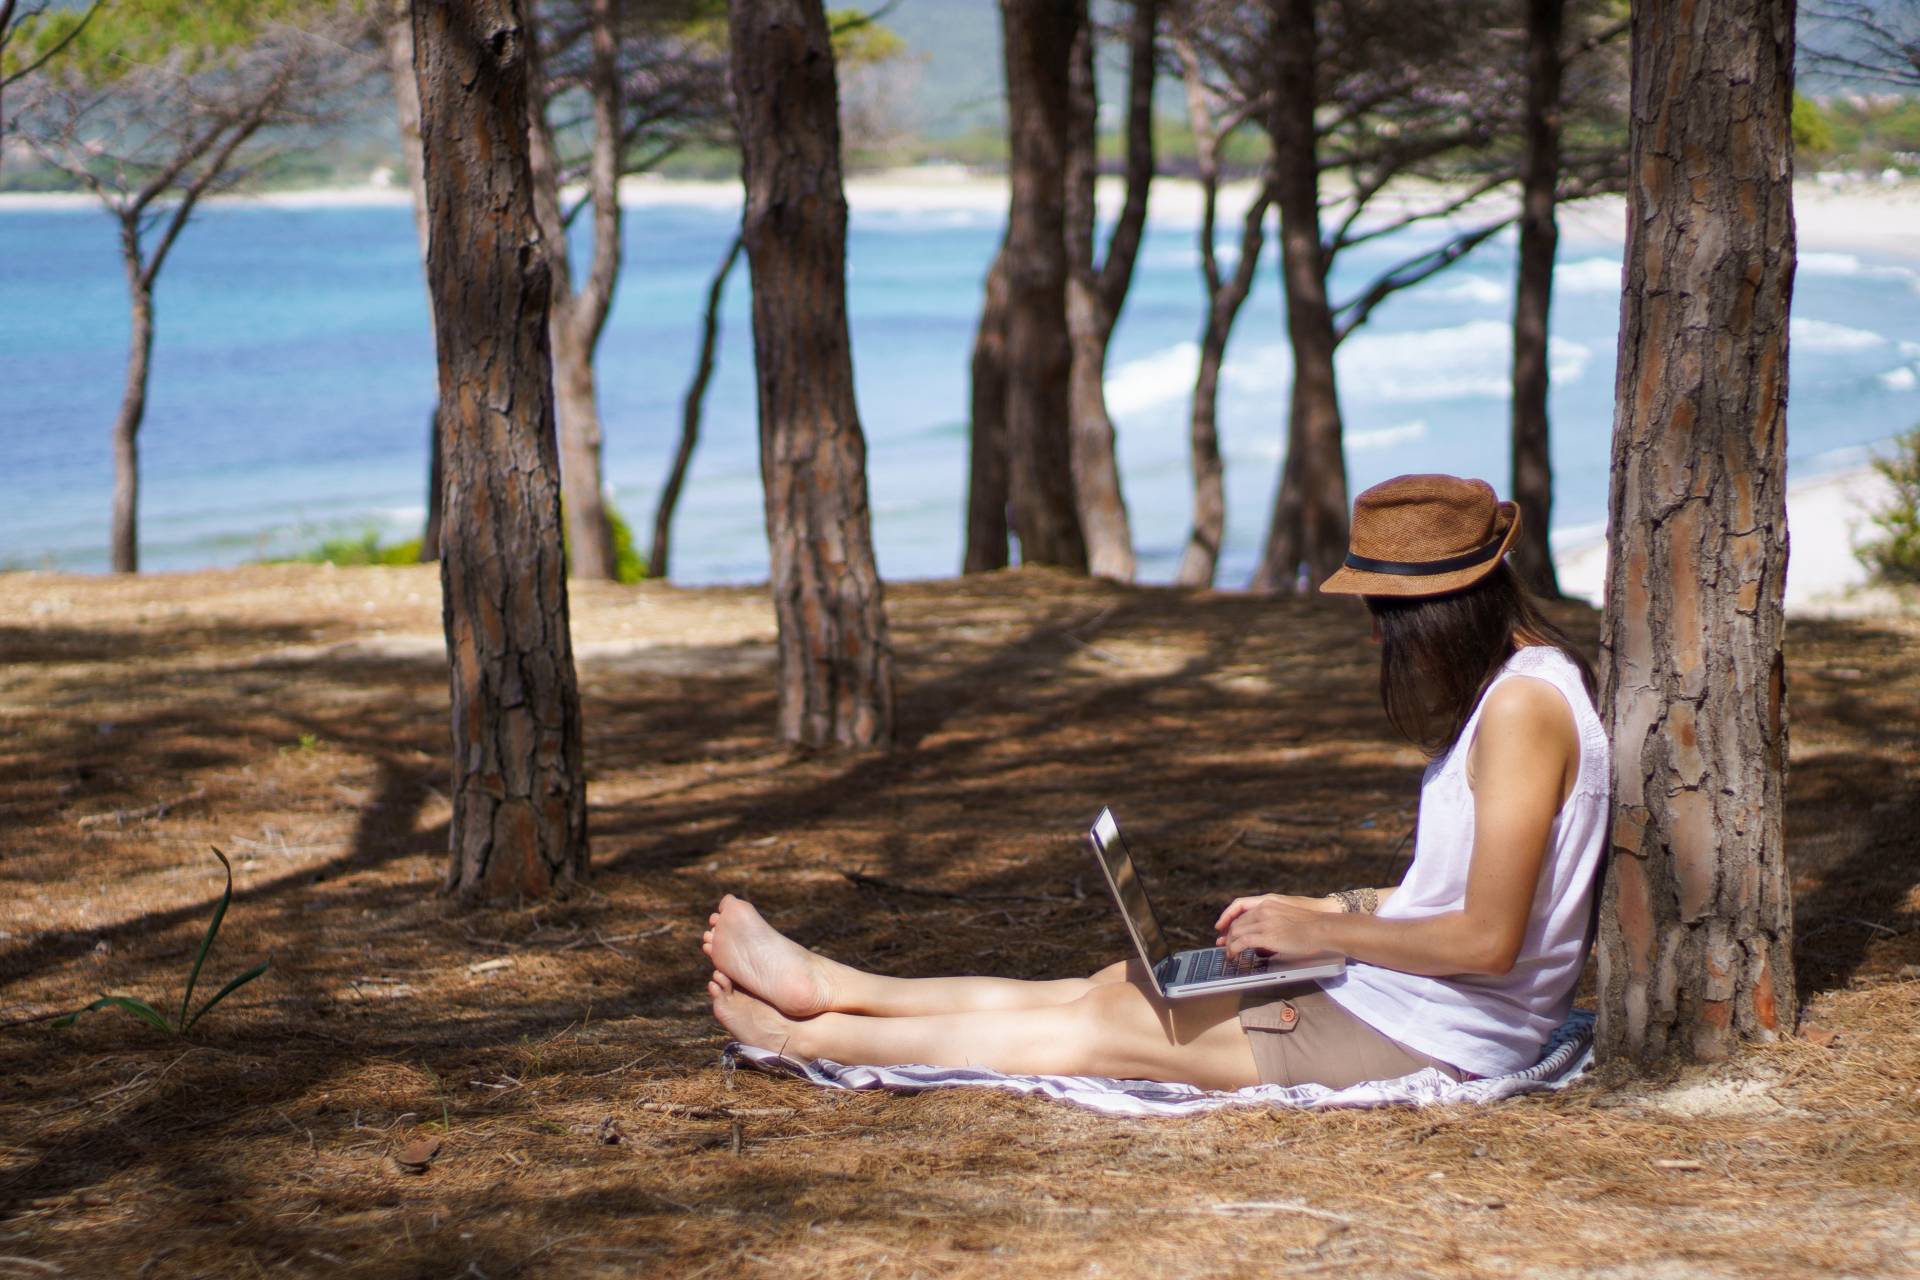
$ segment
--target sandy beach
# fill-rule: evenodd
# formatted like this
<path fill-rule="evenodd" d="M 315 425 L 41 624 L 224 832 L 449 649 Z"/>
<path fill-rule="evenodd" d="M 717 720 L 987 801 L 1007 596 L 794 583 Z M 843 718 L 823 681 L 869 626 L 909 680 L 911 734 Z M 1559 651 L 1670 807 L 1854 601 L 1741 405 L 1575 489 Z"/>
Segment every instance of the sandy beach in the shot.
<path fill-rule="evenodd" d="M 1795 184 L 1795 213 L 1801 253 L 1861 251 L 1920 259 L 1920 179 L 1888 185 L 1870 179 L 1834 184 L 1809 178 Z M 935 210 L 1000 214 L 1008 205 L 1006 177 L 952 165 L 928 165 L 853 175 L 846 182 L 847 201 L 856 212 L 921 212 Z M 404 184 L 366 184 L 210 197 L 207 204 L 247 204 L 287 208 L 371 207 L 405 205 L 410 198 Z M 740 203 L 741 185 L 735 180 L 691 180 L 643 175 L 621 181 L 622 204 L 634 208 L 672 205 L 726 207 Z M 1561 206 L 1558 215 L 1563 237 L 1623 240 L 1624 200 L 1616 195 Z M 1189 178 L 1161 177 L 1154 184 L 1150 206 L 1154 220 L 1197 223 L 1201 204 L 1200 186 Z M 97 208 L 97 202 L 90 194 L 0 192 L 0 211 Z M 1423 184 L 1400 184 L 1373 201 L 1381 218 L 1431 199 L 1438 189 Z M 1237 219 L 1255 188 L 1244 180 L 1222 186 L 1219 217 L 1224 227 Z M 1123 191 L 1119 178 L 1103 177 L 1098 194 L 1103 210 L 1118 209 Z M 1503 197 L 1496 194 L 1461 212 L 1461 222 L 1499 206 Z"/>
<path fill-rule="evenodd" d="M 1892 498 L 1892 485 L 1869 466 L 1817 476 L 1788 486 L 1789 565 L 1785 593 L 1786 608 L 1791 615 L 1813 617 L 1859 617 L 1902 612 L 1902 598 L 1887 589 L 1868 586 L 1867 573 L 1855 550 L 1876 533 L 1871 516 Z M 1608 553 L 1603 530 L 1582 530 L 1559 536 L 1554 557 L 1563 592 L 1597 605 L 1603 603 Z"/>

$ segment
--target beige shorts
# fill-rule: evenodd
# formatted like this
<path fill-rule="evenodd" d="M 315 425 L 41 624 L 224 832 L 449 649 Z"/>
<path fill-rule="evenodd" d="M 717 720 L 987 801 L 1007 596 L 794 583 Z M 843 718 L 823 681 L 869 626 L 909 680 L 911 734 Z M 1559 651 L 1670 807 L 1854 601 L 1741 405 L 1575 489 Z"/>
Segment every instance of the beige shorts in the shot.
<path fill-rule="evenodd" d="M 1431 1066 L 1454 1080 L 1468 1079 L 1467 1073 L 1389 1038 L 1337 1004 L 1315 983 L 1265 989 L 1243 997 L 1239 1017 L 1248 1039 L 1262 1083 L 1286 1085 L 1313 1083 L 1340 1088 L 1361 1082 L 1397 1078 Z"/>

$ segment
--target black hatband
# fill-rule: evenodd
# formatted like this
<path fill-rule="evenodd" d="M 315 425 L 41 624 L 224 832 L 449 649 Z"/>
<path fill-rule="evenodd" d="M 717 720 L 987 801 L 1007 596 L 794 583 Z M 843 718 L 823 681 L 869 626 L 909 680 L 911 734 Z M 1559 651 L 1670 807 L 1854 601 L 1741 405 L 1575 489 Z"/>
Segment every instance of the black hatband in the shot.
<path fill-rule="evenodd" d="M 1505 542 L 1504 533 L 1485 546 L 1462 555 L 1431 562 L 1414 562 L 1379 560 L 1349 552 L 1344 562 L 1345 567 L 1364 572 L 1409 576 L 1434 576 L 1476 566 L 1497 558 Z"/>

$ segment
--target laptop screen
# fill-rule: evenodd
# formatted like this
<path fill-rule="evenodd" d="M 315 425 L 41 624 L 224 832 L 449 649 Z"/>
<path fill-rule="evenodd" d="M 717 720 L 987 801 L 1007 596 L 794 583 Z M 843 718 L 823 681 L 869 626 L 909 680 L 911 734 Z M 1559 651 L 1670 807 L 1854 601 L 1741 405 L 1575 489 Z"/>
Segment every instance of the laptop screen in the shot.
<path fill-rule="evenodd" d="M 1091 842 L 1136 944 L 1150 967 L 1156 967 L 1172 953 L 1165 940 L 1143 885 L 1139 879 L 1125 842 L 1110 811 L 1103 809 L 1090 833 Z"/>

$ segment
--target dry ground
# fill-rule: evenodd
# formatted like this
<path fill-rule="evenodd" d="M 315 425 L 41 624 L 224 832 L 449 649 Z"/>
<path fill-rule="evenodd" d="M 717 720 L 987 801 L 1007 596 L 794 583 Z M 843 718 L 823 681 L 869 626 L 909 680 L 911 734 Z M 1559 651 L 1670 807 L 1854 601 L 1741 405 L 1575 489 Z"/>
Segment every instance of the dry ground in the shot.
<path fill-rule="evenodd" d="M 1799 915 L 1800 990 L 1821 1035 L 1755 1048 L 1734 1066 L 1652 1082 L 1599 1082 L 1489 1108 L 1120 1121 L 1006 1096 L 850 1097 L 718 1067 L 721 1038 L 702 1007 L 699 923 L 721 892 L 745 891 L 803 941 L 845 959 L 902 973 L 1080 974 L 1116 955 L 1122 941 L 1076 834 L 1101 801 L 1119 806 L 1189 937 L 1229 894 L 1259 888 L 1312 893 L 1398 875 L 1421 761 L 1390 738 L 1371 691 L 1373 654 L 1353 606 L 1109 588 L 1031 572 L 889 590 L 901 679 L 902 746 L 890 756 L 796 760 L 771 742 L 771 615 L 755 591 L 577 588 L 574 614 L 588 722 L 595 864 L 591 890 L 564 904 L 457 913 L 436 896 L 447 819 L 444 687 L 434 570 L 272 568 L 124 581 L 0 575 L 0 833 L 0 1277 L 327 1274 L 380 1276 L 793 1275 L 1913 1275 L 1920 1242 L 1920 857 L 1920 626 L 1910 621 L 1796 624 L 1790 635 L 1794 749 L 1789 828 Z M 175 998 L 220 882 L 208 844 L 234 855 L 239 890 L 209 973 L 216 982 L 270 953 L 274 967 L 179 1041 L 108 1011 L 65 1031 L 23 1020 L 109 991 Z M 426 1173 L 404 1172 L 392 1152 L 428 1136 L 443 1143 Z"/>

